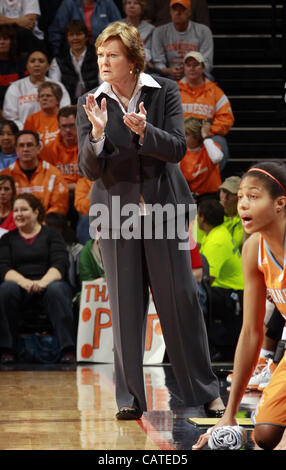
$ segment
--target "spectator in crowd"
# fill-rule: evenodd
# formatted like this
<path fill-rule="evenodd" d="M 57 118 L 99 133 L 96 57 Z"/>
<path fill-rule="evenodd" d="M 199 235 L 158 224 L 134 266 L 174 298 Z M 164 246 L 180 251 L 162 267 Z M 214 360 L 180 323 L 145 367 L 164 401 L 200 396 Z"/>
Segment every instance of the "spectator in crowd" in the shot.
<path fill-rule="evenodd" d="M 24 130 L 31 130 L 39 134 L 41 145 L 44 147 L 55 140 L 59 132 L 58 120 L 57 116 L 63 93 L 61 87 L 56 83 L 45 81 L 38 88 L 38 99 L 41 110 L 29 115 L 24 124 Z"/>
<path fill-rule="evenodd" d="M 213 40 L 211 30 L 205 25 L 190 21 L 191 7 L 191 0 L 170 0 L 170 6 L 171 22 L 155 28 L 152 38 L 152 59 L 156 70 L 165 76 L 177 80 L 183 79 L 184 73 L 184 58 L 187 52 L 192 51 L 197 51 L 201 53 L 204 58 L 206 73 L 210 73 L 213 65 Z"/>
<path fill-rule="evenodd" d="M 29 192 L 32 193 L 41 200 L 44 206 L 46 213 L 55 212 L 66 214 L 68 210 L 68 199 L 69 195 L 67 185 L 60 171 L 48 162 L 39 159 L 40 149 L 40 142 L 38 134 L 28 130 L 19 131 L 16 141 L 16 150 L 18 157 L 9 167 L 1 171 L 0 174 L 4 174 L 13 177 L 15 182 L 17 193 Z"/>
<path fill-rule="evenodd" d="M 78 145 L 76 123 L 76 118 L 77 108 L 74 104 L 60 109 L 57 116 L 59 132 L 54 141 L 45 146 L 42 150 L 40 155 L 42 159 L 47 161 L 59 169 L 65 179 L 70 191 L 74 191 L 79 177 L 79 173 L 77 161 L 78 151 Z"/>
<path fill-rule="evenodd" d="M 219 199 L 224 209 L 224 224 L 229 231 L 231 235 L 234 244 L 241 252 L 244 239 L 244 232 L 242 222 L 237 210 L 238 197 L 237 195 L 241 180 L 241 178 L 237 176 L 232 176 L 225 179 L 219 188 Z"/>
<path fill-rule="evenodd" d="M 75 194 L 74 205 L 79 214 L 79 217 L 77 227 L 77 236 L 80 242 L 84 245 L 90 239 L 89 228 L 89 220 L 90 198 L 93 183 L 94 182 L 85 177 L 81 177 L 77 182 L 75 190 Z"/>
<path fill-rule="evenodd" d="M 18 52 L 18 48 L 15 30 L 12 25 L 0 24 L 0 108 L 2 109 L 5 94 L 8 87 L 11 83 L 19 79 L 24 77 L 26 66 L 26 62 L 25 58 L 21 56 Z"/>
<path fill-rule="evenodd" d="M 32 51 L 35 47 L 45 48 L 44 40 L 44 33 L 39 29 L 38 22 L 38 18 L 41 14 L 38 0 L 2 0 L 0 4 L 0 24 L 4 24 L 15 25 L 20 52 Z"/>
<path fill-rule="evenodd" d="M 244 284 L 242 269 L 241 255 L 237 247 L 234 246 L 230 233 L 224 225 L 224 209 L 218 200 L 212 199 L 201 201 L 198 207 L 198 225 L 206 234 L 202 241 L 200 251 L 206 258 L 209 265 L 209 269 L 211 286 L 212 320 L 209 331 L 209 337 L 212 353 L 222 355 L 226 352 L 233 354 L 233 350 L 236 344 L 242 323 L 242 303 Z"/>
<path fill-rule="evenodd" d="M 68 219 L 71 223 L 73 228 L 76 229 L 78 218 L 78 214 L 74 206 L 74 196 L 76 184 L 79 178 L 79 173 L 77 161 L 78 155 L 78 146 L 76 122 L 77 107 L 74 105 L 61 108 L 58 114 L 58 124 L 59 132 L 55 140 L 43 148 L 40 157 L 44 160 L 48 161 L 60 171 L 67 184 L 69 191 L 69 210 L 67 216 Z"/>
<path fill-rule="evenodd" d="M 145 12 L 146 4 L 146 0 L 123 0 L 123 6 L 126 17 L 125 15 L 124 21 L 128 24 L 135 26 L 138 30 L 141 38 L 144 44 L 145 56 L 145 60 L 149 69 L 151 71 L 153 67 L 151 54 L 152 36 L 155 26 L 143 20 Z"/>
<path fill-rule="evenodd" d="M 54 56 L 58 56 L 65 46 L 65 32 L 67 24 L 73 19 L 77 19 L 83 21 L 88 29 L 89 41 L 92 45 L 100 33 L 109 23 L 121 19 L 121 16 L 119 11 L 113 0 L 63 0 L 58 10 L 52 23 L 49 28 L 49 41 L 52 46 Z"/>
<path fill-rule="evenodd" d="M 16 151 L 16 137 L 19 131 L 18 127 L 13 121 L 7 120 L 3 120 L 0 124 L 0 170 L 8 167 L 12 163 L 16 160 L 17 156 Z"/>
<path fill-rule="evenodd" d="M 211 81 L 205 76 L 206 64 L 204 56 L 197 51 L 191 51 L 186 54 L 184 58 L 184 77 L 178 83 L 180 91 L 183 110 L 185 118 L 191 116 L 203 119 L 212 119 L 212 124 L 210 130 L 210 134 L 215 141 L 219 143 L 222 148 L 224 155 L 223 159 L 220 164 L 220 169 L 223 169 L 228 159 L 229 153 L 227 142 L 224 136 L 228 133 L 234 123 L 234 117 L 229 100 L 224 93 L 215 82 Z"/>
<path fill-rule="evenodd" d="M 104 278 L 105 276 L 99 245 L 98 240 L 89 239 L 83 247 L 80 254 L 79 267 L 80 282 L 86 281 L 90 281 L 101 278 Z"/>
<path fill-rule="evenodd" d="M 94 88 L 98 85 L 98 72 L 97 57 L 95 51 L 94 45 L 89 44 L 88 39 L 88 30 L 84 23 L 80 20 L 73 20 L 67 25 L 66 32 L 67 41 L 69 48 L 68 52 L 53 59 L 50 66 L 48 75 L 51 80 L 55 80 L 61 82 L 65 86 L 69 93 L 72 104 L 76 104 L 78 97 L 88 90 Z"/>
<path fill-rule="evenodd" d="M 187 181 L 191 191 L 197 200 L 199 196 L 212 193 L 218 194 L 218 190 L 221 183 L 221 179 L 219 167 L 219 163 L 223 157 L 223 153 L 219 145 L 210 138 L 210 131 L 211 123 L 206 120 L 199 119 L 194 117 L 189 117 L 184 120 L 187 145 L 187 150 L 186 154 L 180 163 L 180 167 Z"/>
<path fill-rule="evenodd" d="M 171 22 L 170 10 L 168 0 L 146 0 L 146 19 L 152 23 L 155 27 Z M 204 24 L 210 28 L 210 17 L 209 12 L 208 5 L 206 0 L 191 0 L 191 14 L 190 19 L 194 22 Z"/>
<path fill-rule="evenodd" d="M 27 71 L 29 72 L 29 76 L 13 82 L 8 88 L 5 95 L 3 107 L 3 114 L 4 118 L 12 120 L 17 124 L 20 130 L 22 130 L 26 119 L 30 114 L 40 111 L 40 105 L 38 101 L 38 89 L 39 85 L 48 80 L 47 74 L 49 67 L 48 59 L 45 53 L 41 51 L 35 51 L 29 54 L 27 62 Z M 70 98 L 68 93 L 64 86 L 59 82 L 56 83 L 62 88 L 63 96 L 59 107 L 65 106 L 70 104 Z"/>
<path fill-rule="evenodd" d="M 43 225 L 45 212 L 40 200 L 33 195 L 25 193 L 17 196 L 14 201 L 13 210 L 17 229 L 2 236 L 0 243 L 0 336 L 1 362 L 7 364 L 15 361 L 18 328 L 23 312 L 23 307 L 28 304 L 33 305 L 34 298 L 41 299 L 43 309 L 50 319 L 59 343 L 61 351 L 61 362 L 71 362 L 75 361 L 74 348 L 74 334 L 71 289 L 67 281 L 68 267 L 68 255 L 65 243 L 61 235 L 55 230 Z"/>
<path fill-rule="evenodd" d="M 13 230 L 16 228 L 13 215 L 13 205 L 14 199 L 16 195 L 16 189 L 15 184 L 13 178 L 7 175 L 0 175 L 0 228 L 8 231 Z"/>

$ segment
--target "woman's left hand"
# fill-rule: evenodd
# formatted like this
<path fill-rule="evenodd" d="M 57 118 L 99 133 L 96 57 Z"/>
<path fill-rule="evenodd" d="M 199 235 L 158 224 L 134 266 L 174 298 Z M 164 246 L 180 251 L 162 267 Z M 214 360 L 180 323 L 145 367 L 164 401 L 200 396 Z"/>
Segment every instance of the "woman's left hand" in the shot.
<path fill-rule="evenodd" d="M 140 101 L 139 108 L 139 113 L 131 112 L 133 113 L 126 113 L 123 118 L 124 123 L 131 129 L 131 131 L 137 134 L 142 138 L 144 137 L 146 125 L 146 120 L 147 112 L 145 108 L 144 107 L 144 103 Z"/>

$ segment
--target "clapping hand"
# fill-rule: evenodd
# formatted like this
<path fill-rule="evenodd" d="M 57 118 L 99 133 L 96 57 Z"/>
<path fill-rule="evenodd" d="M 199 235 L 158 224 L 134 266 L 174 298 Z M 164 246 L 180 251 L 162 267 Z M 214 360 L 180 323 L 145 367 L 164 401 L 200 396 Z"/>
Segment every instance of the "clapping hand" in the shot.
<path fill-rule="evenodd" d="M 107 120 L 107 111 L 106 98 L 101 99 L 101 108 L 97 103 L 95 98 L 93 94 L 88 94 L 86 98 L 86 102 L 83 106 L 88 118 L 92 125 L 92 134 L 93 138 L 97 139 L 101 137 L 104 132 L 106 126 Z"/>
<path fill-rule="evenodd" d="M 124 123 L 135 133 L 139 135 L 142 139 L 144 136 L 146 125 L 146 120 L 147 112 L 145 108 L 144 107 L 144 103 L 140 101 L 139 108 L 139 113 L 131 112 L 133 113 L 126 113 L 123 118 Z"/>

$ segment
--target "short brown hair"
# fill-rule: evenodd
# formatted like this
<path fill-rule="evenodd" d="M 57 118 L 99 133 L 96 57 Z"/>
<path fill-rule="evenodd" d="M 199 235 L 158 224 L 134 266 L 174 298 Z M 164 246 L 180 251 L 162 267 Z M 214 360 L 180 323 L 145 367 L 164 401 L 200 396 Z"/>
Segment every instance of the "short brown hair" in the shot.
<path fill-rule="evenodd" d="M 77 111 L 77 106 L 75 105 L 68 105 L 70 106 L 65 106 L 61 108 L 60 109 L 58 113 L 58 122 L 60 119 L 60 117 L 68 117 L 73 114 L 76 119 Z"/>
<path fill-rule="evenodd" d="M 119 39 L 122 43 L 126 50 L 126 53 L 128 60 L 135 63 L 134 72 L 138 74 L 144 71 L 145 67 L 145 55 L 143 42 L 141 39 L 138 29 L 135 27 L 127 24 L 123 22 L 117 21 L 107 26 L 97 38 L 95 44 L 96 52 L 107 40 L 114 39 Z"/>
<path fill-rule="evenodd" d="M 61 100 L 63 95 L 63 93 L 62 88 L 58 84 L 51 81 L 46 81 L 39 85 L 38 90 L 38 97 L 39 97 L 42 90 L 46 88 L 50 88 L 52 91 L 58 102 L 59 104 Z"/>
<path fill-rule="evenodd" d="M 136 1 L 140 4 L 142 11 L 142 12 L 141 16 L 143 17 L 146 11 L 146 0 L 138 0 Z M 128 0 L 122 0 L 122 4 L 124 8 Z"/>
<path fill-rule="evenodd" d="M 38 210 L 38 215 L 37 219 L 39 223 L 43 222 L 45 218 L 45 209 L 40 199 L 35 196 L 31 193 L 23 193 L 19 194 L 15 197 L 14 202 L 21 199 L 26 201 L 32 209 L 34 211 Z"/>
<path fill-rule="evenodd" d="M 69 22 L 66 27 L 66 35 L 68 35 L 70 33 L 74 33 L 74 32 L 78 33 L 80 32 L 84 33 L 87 39 L 89 35 L 88 30 L 84 22 L 80 20 L 76 19 L 74 19 Z"/>

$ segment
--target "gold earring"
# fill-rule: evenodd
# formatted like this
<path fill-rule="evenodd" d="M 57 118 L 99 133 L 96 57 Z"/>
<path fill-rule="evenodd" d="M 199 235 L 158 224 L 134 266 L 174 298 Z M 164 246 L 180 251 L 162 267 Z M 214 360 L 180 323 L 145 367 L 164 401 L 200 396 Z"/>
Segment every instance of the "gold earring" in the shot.
<path fill-rule="evenodd" d="M 130 74 L 131 76 L 133 74 L 133 70 L 131 68 L 129 72 Z"/>

